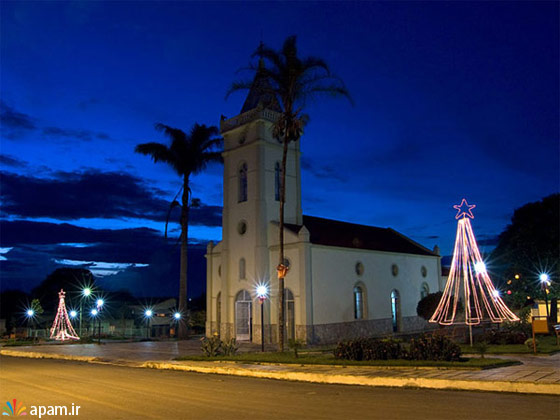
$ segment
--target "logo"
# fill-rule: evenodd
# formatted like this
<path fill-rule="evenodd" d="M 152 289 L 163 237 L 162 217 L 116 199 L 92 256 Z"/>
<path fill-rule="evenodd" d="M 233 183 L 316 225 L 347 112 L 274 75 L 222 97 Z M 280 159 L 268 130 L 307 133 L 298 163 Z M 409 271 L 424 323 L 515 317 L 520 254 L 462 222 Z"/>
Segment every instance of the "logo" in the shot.
<path fill-rule="evenodd" d="M 16 399 L 13 399 L 13 402 L 7 401 L 5 406 L 4 406 L 2 415 L 5 416 L 22 416 L 27 415 L 26 408 L 21 401 L 18 405 Z"/>

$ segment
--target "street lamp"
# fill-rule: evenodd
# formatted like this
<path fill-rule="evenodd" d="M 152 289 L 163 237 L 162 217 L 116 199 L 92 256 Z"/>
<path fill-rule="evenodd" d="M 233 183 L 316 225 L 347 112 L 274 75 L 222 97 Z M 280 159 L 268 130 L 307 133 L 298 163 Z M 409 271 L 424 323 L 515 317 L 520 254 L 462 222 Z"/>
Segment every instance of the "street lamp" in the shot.
<path fill-rule="evenodd" d="M 256 288 L 256 293 L 261 305 L 261 351 L 264 352 L 264 302 L 266 299 L 268 295 L 268 287 L 264 284 L 259 284 Z"/>
<path fill-rule="evenodd" d="M 77 315 L 77 311 L 73 310 L 72 309 L 69 313 L 70 318 L 75 319 Z"/>
<path fill-rule="evenodd" d="M 30 333 L 29 324 L 30 322 L 33 323 L 33 317 L 34 319 L 35 311 L 32 309 L 30 308 L 26 310 L 26 314 L 28 326 L 27 338 L 30 338 Z"/>
<path fill-rule="evenodd" d="M 80 298 L 80 302 L 79 315 L 80 315 L 79 322 L 79 335 L 82 336 L 82 320 L 83 306 L 83 302 L 84 298 L 88 299 L 91 294 L 91 288 L 87 287 L 82 290 Z"/>
<path fill-rule="evenodd" d="M 144 314 L 147 321 L 147 325 L 146 329 L 147 335 L 147 339 L 149 339 L 151 334 L 150 333 L 150 322 L 153 315 L 153 313 L 152 309 L 146 309 Z"/>
<path fill-rule="evenodd" d="M 545 300 L 545 304 L 547 320 L 548 320 L 549 316 L 548 299 L 548 286 L 550 286 L 550 278 L 548 274 L 546 273 L 542 273 L 539 275 L 539 279 L 541 282 L 542 288 L 544 292 Z"/>

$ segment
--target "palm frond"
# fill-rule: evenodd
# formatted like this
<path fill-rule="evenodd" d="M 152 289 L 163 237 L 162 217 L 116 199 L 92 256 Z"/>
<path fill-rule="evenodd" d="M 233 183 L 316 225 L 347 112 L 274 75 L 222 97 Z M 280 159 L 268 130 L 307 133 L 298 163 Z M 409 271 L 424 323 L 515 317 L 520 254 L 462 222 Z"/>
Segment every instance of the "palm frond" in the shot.
<path fill-rule="evenodd" d="M 179 139 L 186 141 L 186 135 L 182 130 L 175 128 L 169 126 L 161 123 L 156 123 L 155 126 L 156 130 L 162 132 L 166 135 L 172 140 Z"/>
<path fill-rule="evenodd" d="M 145 155 L 151 156 L 154 162 L 162 161 L 168 163 L 172 160 L 172 156 L 171 152 L 167 146 L 163 144 L 155 142 L 151 142 L 149 143 L 140 144 L 135 147 L 135 152 Z"/>
<path fill-rule="evenodd" d="M 237 81 L 232 83 L 232 84 L 227 91 L 224 99 L 228 99 L 231 94 L 238 91 L 243 90 L 247 90 L 251 89 L 252 81 L 246 80 L 243 81 Z"/>

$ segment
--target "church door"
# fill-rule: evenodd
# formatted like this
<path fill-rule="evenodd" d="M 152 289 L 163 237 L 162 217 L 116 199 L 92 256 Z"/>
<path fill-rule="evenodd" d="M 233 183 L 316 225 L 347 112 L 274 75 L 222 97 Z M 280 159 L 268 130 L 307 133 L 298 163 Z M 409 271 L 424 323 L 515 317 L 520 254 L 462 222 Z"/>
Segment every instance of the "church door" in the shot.
<path fill-rule="evenodd" d="M 251 339 L 252 313 L 252 302 L 250 294 L 247 291 L 243 290 L 236 295 L 235 310 L 235 314 L 236 336 L 236 340 L 241 341 L 248 341 Z"/>

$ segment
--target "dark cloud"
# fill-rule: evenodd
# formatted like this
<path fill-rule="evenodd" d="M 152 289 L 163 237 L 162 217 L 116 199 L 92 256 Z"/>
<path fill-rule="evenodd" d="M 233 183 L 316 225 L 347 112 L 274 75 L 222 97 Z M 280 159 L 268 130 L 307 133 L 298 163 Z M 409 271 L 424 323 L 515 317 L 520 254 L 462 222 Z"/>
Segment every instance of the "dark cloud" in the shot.
<path fill-rule="evenodd" d="M 62 220 L 74 220 L 84 218 L 136 218 L 165 222 L 169 207 L 169 201 L 159 198 L 164 192 L 147 186 L 141 179 L 124 172 L 103 172 L 90 170 L 83 172 L 56 172 L 52 178 L 40 178 L 0 171 L 2 178 L 2 187 L 0 194 L 2 201 L 2 214 L 30 218 L 47 217 Z M 201 205 L 200 207 L 191 209 L 190 216 L 190 225 L 221 226 L 221 207 Z M 176 209 L 169 221 L 178 221 Z"/>
<path fill-rule="evenodd" d="M 85 141 L 90 141 L 96 139 L 106 140 L 111 138 L 108 134 L 101 132 L 97 132 L 90 130 L 80 130 L 66 129 L 52 126 L 43 128 L 42 133 L 47 136 L 51 137 L 60 138 L 68 138 L 79 139 Z"/>
<path fill-rule="evenodd" d="M 0 154 L 0 165 L 13 167 L 16 168 L 21 168 L 27 166 L 27 162 L 18 159 L 10 155 Z"/>
<path fill-rule="evenodd" d="M 156 230 L 145 228 L 123 229 L 95 229 L 79 227 L 69 224 L 23 221 L 4 221 L 0 222 L 0 247 L 12 249 L 2 254 L 5 259 L 0 262 L 2 274 L 1 290 L 13 288 L 29 291 L 53 271 L 69 262 L 74 267 L 93 268 L 100 263 L 141 264 L 142 266 L 131 266 L 121 270 L 115 270 L 115 274 L 100 277 L 99 281 L 106 289 L 115 290 L 126 288 L 137 296 L 162 296 L 175 295 L 178 290 L 179 268 L 179 247 L 173 239 L 167 240 Z M 195 240 L 189 246 L 189 296 L 197 296 L 205 290 L 206 265 L 204 257 L 206 242 Z M 83 264 L 77 264 L 80 260 Z"/>
<path fill-rule="evenodd" d="M 36 125 L 34 119 L 28 115 L 20 112 L 9 106 L 4 101 L 0 101 L 0 123 L 2 127 L 2 135 L 7 138 L 14 139 L 22 137 L 26 131 L 31 131 L 36 129 Z"/>

